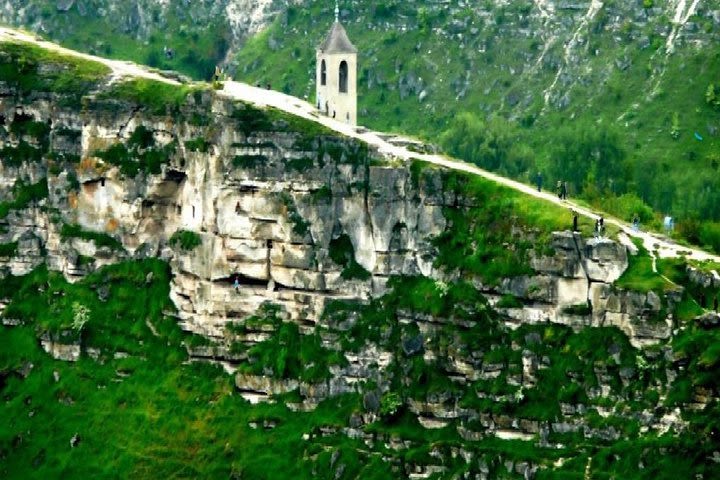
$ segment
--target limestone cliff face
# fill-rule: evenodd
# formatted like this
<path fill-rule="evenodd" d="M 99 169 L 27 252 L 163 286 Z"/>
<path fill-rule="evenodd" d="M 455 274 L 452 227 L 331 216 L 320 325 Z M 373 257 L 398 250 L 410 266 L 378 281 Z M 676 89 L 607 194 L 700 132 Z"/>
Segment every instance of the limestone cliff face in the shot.
<path fill-rule="evenodd" d="M 18 98 L 10 90 L 0 102 L 3 141 L 9 149 L 25 144 L 44 152 L 41 162 L 3 162 L 0 172 L 1 195 L 10 200 L 17 178 L 26 184 L 47 182 L 48 198 L 9 212 L 1 243 L 18 242 L 16 253 L 2 261 L 12 275 L 25 274 L 43 262 L 73 279 L 108 263 L 131 257 L 160 256 L 170 261 L 174 275 L 171 294 L 184 328 L 226 345 L 229 335 L 225 325 L 253 314 L 265 301 L 280 305 L 288 319 L 310 328 L 318 321 L 328 300 L 377 298 L 383 294 L 388 277 L 396 275 L 422 275 L 446 280 L 434 266 L 436 248 L 431 240 L 446 228 L 443 208 L 458 208 L 458 199 L 443 188 L 443 172 L 428 170 L 429 180 L 420 186 L 408 167 L 382 161 L 357 142 L 318 132 L 304 132 L 280 117 L 268 122 L 267 114 L 245 105 L 234 104 L 208 91 L 192 94 L 176 118 L 148 114 L 131 103 L 114 100 L 97 100 L 93 108 L 80 112 L 59 106 L 53 96 L 31 99 Z M 668 337 L 671 323 L 663 321 L 644 326 L 661 312 L 661 300 L 656 295 L 621 292 L 611 285 L 627 267 L 627 249 L 609 239 L 588 239 L 559 231 L 552 239 L 552 255 L 531 254 L 532 275 L 506 278 L 497 287 L 480 287 L 493 299 L 509 293 L 524 302 L 523 308 L 499 308 L 510 322 L 530 323 L 550 321 L 577 326 L 618 325 L 637 345 Z M 142 171 L 143 151 L 165 151 L 164 161 L 156 173 Z M 198 245 L 186 250 L 169 242 L 174 233 L 185 231 L 197 234 Z M 67 231 L 70 224 L 85 232 L 100 232 L 120 241 L 117 246 Z M 13 124 L 47 125 L 47 137 L 35 138 Z M 107 159 L 113 147 L 127 153 L 126 164 Z M 143 147 L 135 146 L 139 131 L 147 137 Z M 137 167 L 138 175 L 126 175 L 127 163 Z M 577 310 L 578 305 L 589 305 L 589 311 Z M 204 121 L 189 120 L 203 115 Z"/>
<path fill-rule="evenodd" d="M 78 161 L 61 169 L 51 160 L 15 166 L 2 162 L 3 197 L 12 198 L 11 188 L 19 177 L 29 184 L 47 180 L 49 196 L 37 205 L 9 213 L 3 242 L 19 241 L 18 255 L 5 261 L 13 275 L 25 274 L 47 258 L 49 266 L 72 278 L 101 265 L 124 258 L 159 255 L 169 260 L 175 273 L 172 295 L 186 329 L 222 339 L 226 322 L 252 314 L 265 301 L 281 304 L 292 320 L 314 322 L 328 298 L 366 298 L 380 294 L 389 275 L 433 274 L 431 237 L 444 229 L 443 198 L 414 190 L 407 168 L 373 163 L 365 145 L 329 136 L 312 137 L 288 130 L 282 121 L 267 131 L 242 131 L 232 113 L 244 108 L 205 93 L 189 108 L 213 117 L 210 125 L 200 126 L 137 112 L 130 105 L 114 102 L 96 110 L 76 113 L 60 110 L 50 101 L 15 102 L 13 98 L 3 98 L 0 108 L 7 123 L 3 131 L 6 145 L 29 144 L 41 148 L 37 139 L 8 132 L 15 119 L 49 125 L 48 150 L 74 156 Z M 154 148 L 175 147 L 158 174 L 124 175 L 119 167 L 97 157 L 113 145 L 125 145 L 139 128 L 150 133 Z M 330 242 L 347 237 L 352 248 L 339 252 L 372 276 L 362 280 L 342 278 L 345 266 L 330 259 Z M 62 225 L 79 225 L 83 231 L 101 232 L 121 241 L 122 248 L 112 249 L 85 238 L 61 235 Z M 168 247 L 168 240 L 177 231 L 194 231 L 202 242 L 191 250 Z M 235 276 L 240 280 L 237 293 L 232 286 Z M 93 258 L 80 266 L 77 258 Z M 204 144 L 198 149 L 193 144 L 196 140 Z"/>

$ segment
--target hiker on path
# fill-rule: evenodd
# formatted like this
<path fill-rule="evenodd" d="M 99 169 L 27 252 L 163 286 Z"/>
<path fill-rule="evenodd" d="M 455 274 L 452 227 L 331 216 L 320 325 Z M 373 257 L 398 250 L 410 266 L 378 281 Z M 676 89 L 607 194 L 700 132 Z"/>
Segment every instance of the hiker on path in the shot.
<path fill-rule="evenodd" d="M 665 231 L 666 235 L 670 235 L 674 227 L 674 223 L 672 217 L 668 215 L 667 214 L 664 218 L 663 224 Z"/>
<path fill-rule="evenodd" d="M 578 214 L 576 211 L 572 210 L 571 210 L 573 218 L 573 226 L 572 228 L 573 232 L 577 232 L 578 230 Z"/>
<path fill-rule="evenodd" d="M 567 198 L 567 182 L 565 181 L 562 182 L 561 191 L 561 196 L 563 200 L 566 200 Z"/>
<path fill-rule="evenodd" d="M 558 196 L 559 199 L 562 199 L 562 183 L 559 179 L 557 182 L 556 188 L 556 192 Z"/>
<path fill-rule="evenodd" d="M 541 192 L 542 188 L 542 183 L 543 179 L 542 174 L 541 172 L 538 172 L 536 176 L 536 180 L 537 190 L 539 192 Z"/>
<path fill-rule="evenodd" d="M 636 212 L 633 216 L 632 221 L 632 228 L 635 232 L 639 231 L 639 228 L 640 220 L 637 213 Z"/>
<path fill-rule="evenodd" d="M 237 293 L 238 292 L 240 287 L 238 275 L 235 275 L 234 280 L 233 287 Z"/>

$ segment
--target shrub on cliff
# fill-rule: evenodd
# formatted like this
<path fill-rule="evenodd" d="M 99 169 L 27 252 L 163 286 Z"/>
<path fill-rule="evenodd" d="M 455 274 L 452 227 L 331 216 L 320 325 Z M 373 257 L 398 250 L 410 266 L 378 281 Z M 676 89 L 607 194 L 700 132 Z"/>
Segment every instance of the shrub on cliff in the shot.
<path fill-rule="evenodd" d="M 189 251 L 194 249 L 202 243 L 202 239 L 199 234 L 191 231 L 183 230 L 178 230 L 170 238 L 169 242 L 173 247 L 178 248 L 185 251 Z"/>

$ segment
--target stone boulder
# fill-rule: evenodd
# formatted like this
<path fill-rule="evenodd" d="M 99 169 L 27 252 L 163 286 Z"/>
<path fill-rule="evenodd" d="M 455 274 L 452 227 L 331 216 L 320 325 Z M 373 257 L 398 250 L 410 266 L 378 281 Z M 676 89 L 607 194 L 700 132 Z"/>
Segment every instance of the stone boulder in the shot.
<path fill-rule="evenodd" d="M 628 267 L 628 259 L 626 247 L 618 243 L 606 238 L 593 238 L 586 243 L 584 250 L 584 264 L 586 273 L 591 281 L 596 282 L 612 283 L 617 280 Z"/>

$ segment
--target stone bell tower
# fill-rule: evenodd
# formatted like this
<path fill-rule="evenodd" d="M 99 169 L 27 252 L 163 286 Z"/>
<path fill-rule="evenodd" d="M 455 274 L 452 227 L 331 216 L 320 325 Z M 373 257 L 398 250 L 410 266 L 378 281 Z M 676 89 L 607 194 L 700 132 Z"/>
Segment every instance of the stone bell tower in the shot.
<path fill-rule="evenodd" d="M 352 125 L 357 125 L 357 49 L 350 41 L 344 28 L 339 21 L 339 7 L 336 0 L 335 11 L 335 21 L 328 35 L 316 52 L 316 96 L 318 109 L 325 114 L 342 122 Z"/>

